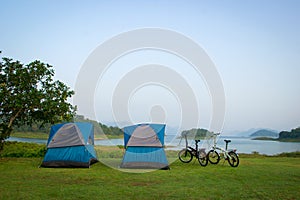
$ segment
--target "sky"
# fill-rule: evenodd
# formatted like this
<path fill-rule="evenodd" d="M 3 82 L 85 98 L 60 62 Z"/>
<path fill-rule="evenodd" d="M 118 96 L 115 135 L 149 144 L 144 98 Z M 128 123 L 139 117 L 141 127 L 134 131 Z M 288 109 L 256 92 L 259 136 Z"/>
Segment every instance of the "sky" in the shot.
<path fill-rule="evenodd" d="M 266 128 L 279 131 L 300 127 L 300 86 L 299 82 L 300 66 L 300 2 L 296 0 L 263 0 L 240 1 L 236 0 L 218 1 L 136 1 L 80 1 L 0 0 L 0 44 L 1 56 L 13 58 L 24 63 L 39 60 L 53 65 L 55 69 L 55 78 L 62 81 L 76 91 L 76 83 L 83 67 L 91 54 L 102 44 L 114 37 L 129 31 L 146 28 L 157 28 L 174 31 L 191 39 L 203 49 L 214 64 L 222 81 L 225 97 L 225 115 L 222 125 L 222 131 L 229 134 L 254 128 Z M 141 49 L 121 56 L 112 62 L 105 72 L 98 78 L 94 96 L 94 114 L 89 113 L 83 106 L 78 106 L 78 113 L 106 124 L 116 124 L 120 126 L 147 121 L 166 122 L 171 127 L 181 126 L 182 129 L 188 129 L 194 126 L 210 129 L 212 119 L 216 111 L 212 111 L 214 100 L 205 76 L 197 74 L 192 65 L 177 55 L 157 49 Z M 120 83 L 141 67 L 152 64 L 166 66 L 170 73 L 182 77 L 182 84 L 177 84 L 179 89 L 183 84 L 194 93 L 193 100 L 180 99 L 177 93 L 164 83 L 140 84 L 130 92 L 129 99 L 115 99 L 114 94 Z M 123 118 L 116 108 L 125 103 L 130 119 Z M 184 114 L 192 109 L 196 112 Z M 183 121 L 196 122 L 183 124 Z M 166 75 L 166 79 L 175 81 Z M 190 103 L 188 109 L 183 106 Z"/>

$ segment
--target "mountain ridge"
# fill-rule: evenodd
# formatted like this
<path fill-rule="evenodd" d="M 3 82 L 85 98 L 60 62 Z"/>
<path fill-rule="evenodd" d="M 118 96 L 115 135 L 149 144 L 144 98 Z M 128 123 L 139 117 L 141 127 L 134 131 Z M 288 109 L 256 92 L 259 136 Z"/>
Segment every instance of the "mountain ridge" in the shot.
<path fill-rule="evenodd" d="M 275 131 L 266 129 L 261 129 L 254 132 L 255 133 L 250 134 L 250 137 L 266 137 L 277 138 L 279 137 L 279 133 Z"/>

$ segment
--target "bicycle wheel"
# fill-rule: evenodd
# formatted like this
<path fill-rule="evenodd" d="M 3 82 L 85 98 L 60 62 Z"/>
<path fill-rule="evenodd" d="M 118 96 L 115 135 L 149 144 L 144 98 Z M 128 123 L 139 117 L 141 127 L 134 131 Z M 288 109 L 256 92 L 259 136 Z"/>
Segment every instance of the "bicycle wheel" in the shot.
<path fill-rule="evenodd" d="M 212 164 L 218 164 L 220 160 L 220 156 L 218 152 L 214 150 L 210 150 L 207 155 L 208 161 Z"/>
<path fill-rule="evenodd" d="M 179 160 L 184 163 L 188 163 L 192 160 L 193 156 L 191 152 L 189 150 L 183 149 L 178 153 Z"/>
<path fill-rule="evenodd" d="M 228 163 L 229 163 L 231 167 L 237 167 L 239 164 L 239 158 L 237 154 L 235 152 L 231 151 L 227 154 L 229 154 L 230 158 L 228 158 Z"/>
<path fill-rule="evenodd" d="M 201 166 L 207 166 L 208 162 L 208 160 L 205 152 L 199 152 L 199 154 L 198 161 Z"/>

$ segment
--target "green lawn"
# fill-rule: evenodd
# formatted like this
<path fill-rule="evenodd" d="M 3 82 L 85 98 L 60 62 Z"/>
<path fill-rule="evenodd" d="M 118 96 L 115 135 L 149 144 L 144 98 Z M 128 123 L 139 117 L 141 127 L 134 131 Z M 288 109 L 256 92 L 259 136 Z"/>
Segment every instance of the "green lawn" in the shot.
<path fill-rule="evenodd" d="M 48 139 L 48 137 L 49 135 L 45 133 L 39 132 L 14 132 L 10 135 L 13 137 L 24 138 L 28 138 L 43 139 Z"/>
<path fill-rule="evenodd" d="M 177 160 L 171 164 L 171 170 L 161 170 L 145 173 L 127 173 L 107 167 L 100 162 L 93 165 L 88 169 L 38 168 L 43 158 L 0 158 L 0 184 L 1 188 L 0 199 L 109 199 L 208 199 L 300 199 L 300 158 L 280 157 L 268 157 L 256 155 L 240 155 L 240 166 L 236 168 L 231 167 L 222 161 L 217 165 L 209 165 L 206 167 L 201 167 L 196 161 L 185 165 Z"/>

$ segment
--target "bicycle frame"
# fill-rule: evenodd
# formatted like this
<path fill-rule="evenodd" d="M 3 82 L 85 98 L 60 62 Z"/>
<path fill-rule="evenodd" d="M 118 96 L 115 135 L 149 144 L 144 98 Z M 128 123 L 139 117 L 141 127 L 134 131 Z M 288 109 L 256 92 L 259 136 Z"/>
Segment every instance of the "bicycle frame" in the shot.
<path fill-rule="evenodd" d="M 197 158 L 198 158 L 198 142 L 200 142 L 200 140 L 195 140 L 195 144 L 196 148 L 194 148 L 190 146 L 188 146 L 188 144 L 187 135 L 183 136 L 185 137 L 185 147 L 186 145 L 185 149 L 191 151 L 191 152 L 193 155 L 194 156 Z"/>
<path fill-rule="evenodd" d="M 220 147 L 215 147 L 211 148 L 214 150 L 218 150 L 222 153 L 224 154 L 224 158 L 227 159 L 228 157 L 231 158 L 229 154 L 227 153 L 231 152 L 227 150 Z M 233 150 L 234 152 L 237 150 Z"/>
<path fill-rule="evenodd" d="M 220 136 L 220 133 L 216 133 L 218 134 L 213 134 L 213 143 L 214 143 L 212 148 L 213 150 L 217 150 L 221 151 L 222 154 L 223 152 L 225 159 L 229 157 L 230 158 L 231 158 L 229 154 L 227 154 L 231 151 L 237 152 L 236 151 L 236 149 L 230 150 L 228 150 L 228 142 L 224 142 L 227 143 L 224 145 L 226 145 L 225 149 L 221 147 L 217 147 L 217 143 L 216 139 L 219 134 Z M 230 139 L 229 142 L 231 142 Z"/>
<path fill-rule="evenodd" d="M 195 140 L 195 146 L 197 147 L 194 148 L 190 146 L 187 146 L 187 149 L 191 151 L 196 158 L 200 157 L 199 156 L 198 142 L 199 144 L 200 140 L 199 140 Z"/>
<path fill-rule="evenodd" d="M 213 139 L 213 144 L 212 149 L 208 152 L 207 156 L 210 163 L 213 164 L 218 164 L 221 158 L 220 157 L 220 153 L 219 155 L 218 151 L 223 154 L 223 158 L 228 161 L 231 166 L 233 167 L 237 167 L 239 163 L 238 153 L 237 155 L 236 150 L 237 149 L 229 150 L 228 147 L 228 143 L 232 142 L 230 141 L 232 140 L 224 140 L 226 144 L 225 147 L 225 149 L 217 146 L 217 142 L 216 139 L 217 137 L 220 133 L 215 134 L 215 133 L 212 135 Z"/>
<path fill-rule="evenodd" d="M 200 140 L 195 140 L 195 144 L 196 148 L 190 147 L 192 146 L 188 146 L 187 138 L 185 135 L 186 143 L 186 147 L 179 152 L 178 154 L 179 160 L 185 163 L 189 163 L 193 158 L 194 157 L 196 157 L 198 160 L 200 165 L 202 166 L 206 166 L 208 162 L 207 157 L 207 153 L 206 155 L 205 149 L 201 148 L 202 149 L 198 149 L 198 142 L 199 144 Z"/>

